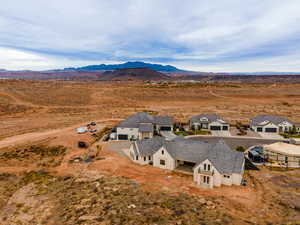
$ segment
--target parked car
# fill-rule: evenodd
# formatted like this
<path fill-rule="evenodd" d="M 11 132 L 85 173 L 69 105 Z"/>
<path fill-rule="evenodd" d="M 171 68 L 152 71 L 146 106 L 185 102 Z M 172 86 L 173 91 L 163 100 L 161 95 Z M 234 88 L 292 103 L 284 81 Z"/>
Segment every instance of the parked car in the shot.
<path fill-rule="evenodd" d="M 91 122 L 90 125 L 92 126 L 96 126 L 96 122 Z"/>

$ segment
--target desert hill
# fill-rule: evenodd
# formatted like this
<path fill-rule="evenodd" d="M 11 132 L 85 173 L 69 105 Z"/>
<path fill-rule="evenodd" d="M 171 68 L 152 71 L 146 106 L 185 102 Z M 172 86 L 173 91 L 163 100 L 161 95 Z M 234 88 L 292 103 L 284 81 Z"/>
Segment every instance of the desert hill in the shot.
<path fill-rule="evenodd" d="M 156 80 L 154 81 L 163 80 L 169 80 L 172 78 L 169 76 L 164 74 L 148 68 L 128 68 L 124 69 L 120 69 L 113 71 L 107 71 L 105 72 L 99 76 L 100 80 L 114 80 L 114 81 L 118 80 L 122 81 L 137 80 L 145 81 L 146 80 Z"/>

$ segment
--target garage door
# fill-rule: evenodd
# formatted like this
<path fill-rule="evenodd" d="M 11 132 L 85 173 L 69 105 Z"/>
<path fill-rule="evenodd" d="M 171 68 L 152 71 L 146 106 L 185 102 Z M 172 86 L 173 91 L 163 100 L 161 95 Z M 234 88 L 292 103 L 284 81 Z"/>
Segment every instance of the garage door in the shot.
<path fill-rule="evenodd" d="M 171 131 L 171 127 L 160 127 L 160 130 L 163 131 Z"/>
<path fill-rule="evenodd" d="M 277 128 L 267 128 L 266 127 L 265 132 L 272 133 L 276 133 L 277 132 Z"/>
<path fill-rule="evenodd" d="M 128 140 L 128 135 L 120 134 L 118 136 L 118 140 Z"/>
<path fill-rule="evenodd" d="M 221 130 L 221 126 L 211 126 L 210 129 L 213 130 Z"/>
<path fill-rule="evenodd" d="M 222 130 L 223 129 L 224 130 L 228 130 L 228 126 L 223 126 Z"/>

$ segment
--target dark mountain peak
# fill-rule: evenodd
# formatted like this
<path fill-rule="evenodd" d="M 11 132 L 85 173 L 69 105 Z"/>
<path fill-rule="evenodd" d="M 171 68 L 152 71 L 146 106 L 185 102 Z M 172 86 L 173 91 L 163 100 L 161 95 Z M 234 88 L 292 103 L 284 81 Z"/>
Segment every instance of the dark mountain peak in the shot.
<path fill-rule="evenodd" d="M 113 70 L 129 68 L 129 69 L 140 68 L 148 68 L 156 71 L 163 72 L 183 72 L 183 70 L 181 70 L 175 67 L 170 65 L 166 65 L 154 64 L 137 61 L 133 62 L 128 62 L 121 64 L 109 64 L 91 65 L 83 67 L 73 68 L 66 68 L 63 70 L 74 70 L 78 71 L 79 70 L 86 71 L 105 70 Z"/>
<path fill-rule="evenodd" d="M 156 71 L 152 69 L 145 67 L 143 68 L 127 68 L 119 69 L 112 71 L 107 71 L 103 73 L 100 77 L 101 80 L 143 80 L 141 81 L 150 80 L 168 80 L 172 79 L 168 76 L 162 73 Z"/>

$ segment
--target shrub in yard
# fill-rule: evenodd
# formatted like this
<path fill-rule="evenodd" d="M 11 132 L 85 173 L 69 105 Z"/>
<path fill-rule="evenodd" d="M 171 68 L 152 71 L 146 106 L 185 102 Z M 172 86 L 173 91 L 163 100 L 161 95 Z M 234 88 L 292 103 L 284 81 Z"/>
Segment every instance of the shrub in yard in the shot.
<path fill-rule="evenodd" d="M 236 149 L 236 151 L 243 152 L 246 150 L 243 146 L 237 146 Z"/>

